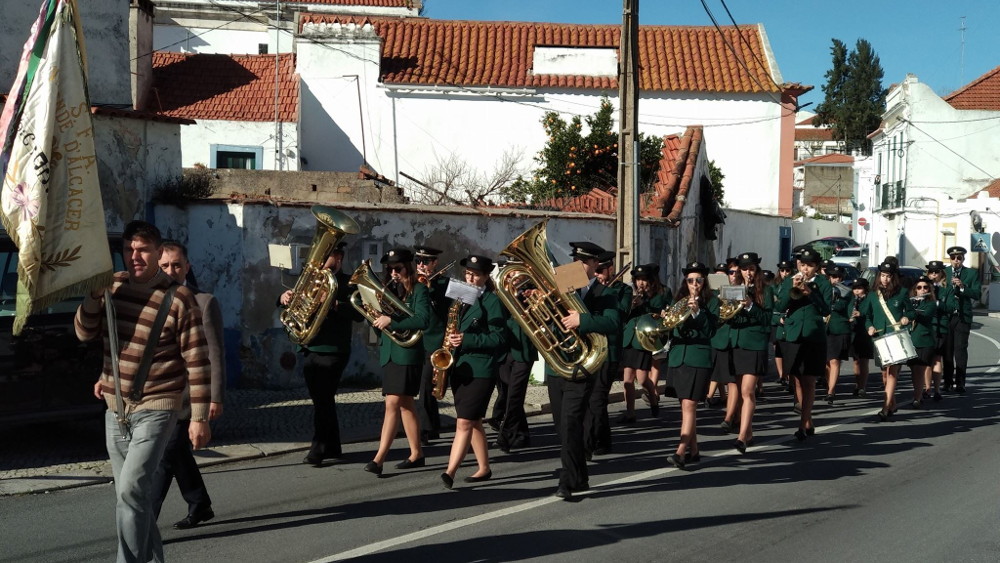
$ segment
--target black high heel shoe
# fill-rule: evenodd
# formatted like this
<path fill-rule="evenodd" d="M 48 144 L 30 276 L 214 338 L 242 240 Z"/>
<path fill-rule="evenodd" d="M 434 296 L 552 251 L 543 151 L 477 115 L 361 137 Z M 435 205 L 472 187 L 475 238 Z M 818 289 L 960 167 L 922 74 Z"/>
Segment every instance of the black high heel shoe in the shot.
<path fill-rule="evenodd" d="M 377 476 L 381 476 L 382 472 L 382 465 L 378 464 L 373 461 L 369 461 L 364 467 L 364 471 L 375 474 Z"/>
<path fill-rule="evenodd" d="M 440 478 L 445 488 L 449 490 L 453 489 L 454 480 L 451 476 L 446 473 L 441 473 Z"/>
<path fill-rule="evenodd" d="M 737 439 L 735 442 L 735 447 L 739 452 L 741 454 L 745 454 L 747 449 L 747 444 L 741 440 Z"/>

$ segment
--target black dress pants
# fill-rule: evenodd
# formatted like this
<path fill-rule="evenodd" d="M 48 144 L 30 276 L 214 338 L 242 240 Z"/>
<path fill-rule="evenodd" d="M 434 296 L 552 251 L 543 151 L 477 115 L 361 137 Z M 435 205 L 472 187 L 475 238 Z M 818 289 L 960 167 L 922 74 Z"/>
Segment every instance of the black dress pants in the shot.
<path fill-rule="evenodd" d="M 429 355 L 422 367 L 420 386 L 416 402 L 421 432 L 426 436 L 435 439 L 439 437 L 441 425 L 438 402 L 433 395 L 433 377 L 434 367 L 430 364 Z"/>
<path fill-rule="evenodd" d="M 503 403 L 499 405 L 503 410 L 501 417 L 501 426 L 497 441 L 500 446 L 509 447 L 517 447 L 529 439 L 530 432 L 524 406 L 526 398 L 527 389 L 530 382 L 530 374 L 532 363 L 515 361 L 509 354 L 504 363 L 500 365 L 499 379 L 505 390 Z"/>
<path fill-rule="evenodd" d="M 951 387 L 953 383 L 956 387 L 964 388 L 968 361 L 968 346 L 971 328 L 970 323 L 963 322 L 958 315 L 954 315 L 949 322 L 949 331 L 945 338 L 945 345 L 943 357 L 943 378 L 945 387 Z"/>
<path fill-rule="evenodd" d="M 562 464 L 560 484 L 568 487 L 573 491 L 589 484 L 584 445 L 584 421 L 587 412 L 589 398 L 594 386 L 596 375 L 589 375 L 585 377 L 581 374 L 577 379 L 571 380 L 557 376 L 549 375 L 546 379 L 554 424 L 561 443 L 560 455 Z"/>
<path fill-rule="evenodd" d="M 314 433 L 310 455 L 324 457 L 340 457 L 342 453 L 336 402 L 336 395 L 343 372 L 348 363 L 349 355 L 310 353 L 305 357 L 304 376 L 309 394 L 314 407 Z"/>
<path fill-rule="evenodd" d="M 169 490 L 172 481 L 176 478 L 182 496 L 188 505 L 188 516 L 211 508 L 212 502 L 206 488 L 193 454 L 188 432 L 190 419 L 178 420 L 168 442 L 159 469 L 154 477 L 154 515 L 158 518 L 160 510 Z"/>
<path fill-rule="evenodd" d="M 605 449 L 610 450 L 612 443 L 611 430 L 608 411 L 609 395 L 613 382 L 618 370 L 618 362 L 605 362 L 595 377 L 594 387 L 590 395 L 584 429 L 585 433 L 585 449 L 592 452 L 598 449 Z"/>

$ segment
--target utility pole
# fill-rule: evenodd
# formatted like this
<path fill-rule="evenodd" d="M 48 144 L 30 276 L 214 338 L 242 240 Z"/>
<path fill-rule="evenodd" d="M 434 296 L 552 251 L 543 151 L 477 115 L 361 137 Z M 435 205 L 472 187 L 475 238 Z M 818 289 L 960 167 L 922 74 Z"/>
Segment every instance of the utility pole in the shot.
<path fill-rule="evenodd" d="M 618 201 L 616 231 L 616 251 L 619 268 L 630 261 L 639 266 L 638 230 L 639 224 L 639 188 L 638 95 L 638 18 L 639 0 L 623 0 L 623 18 L 621 35 L 618 79 L 619 85 L 619 127 L 618 148 L 619 162 L 617 178 L 618 188 Z"/>

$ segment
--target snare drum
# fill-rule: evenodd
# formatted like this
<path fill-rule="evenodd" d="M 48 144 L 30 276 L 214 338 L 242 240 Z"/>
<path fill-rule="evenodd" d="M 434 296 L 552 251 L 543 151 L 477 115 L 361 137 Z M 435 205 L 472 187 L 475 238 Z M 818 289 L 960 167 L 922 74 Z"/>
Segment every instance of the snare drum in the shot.
<path fill-rule="evenodd" d="M 887 334 L 881 337 L 873 339 L 873 341 L 880 364 L 882 368 L 893 365 L 902 364 L 909 360 L 917 357 L 916 350 L 914 346 L 909 332 L 905 331 L 900 331 Z"/>

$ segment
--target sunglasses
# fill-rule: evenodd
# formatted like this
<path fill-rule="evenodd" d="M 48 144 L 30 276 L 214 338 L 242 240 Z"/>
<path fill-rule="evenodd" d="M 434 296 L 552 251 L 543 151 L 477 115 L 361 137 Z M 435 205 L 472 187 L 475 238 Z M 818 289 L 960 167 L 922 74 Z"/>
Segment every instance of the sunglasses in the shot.
<path fill-rule="evenodd" d="M 737 269 L 733 269 L 735 270 L 729 270 L 726 272 L 730 275 L 735 275 L 739 273 L 739 270 Z"/>
<path fill-rule="evenodd" d="M 790 272 L 793 270 L 790 268 L 781 268 L 780 267 L 779 272 Z"/>
<path fill-rule="evenodd" d="M 930 290 L 931 288 L 931 286 L 924 284 L 919 284 L 914 287 L 919 290 L 921 289 Z"/>
<path fill-rule="evenodd" d="M 430 264 L 437 261 L 437 259 L 435 258 L 417 258 L 415 261 L 416 264 Z"/>
<path fill-rule="evenodd" d="M 704 277 L 697 277 L 693 278 L 686 278 L 686 282 L 689 284 L 702 283 L 704 283 L 705 279 Z"/>
<path fill-rule="evenodd" d="M 402 272 L 406 269 L 402 266 L 389 266 L 388 269 L 390 272 L 397 273 Z"/>
<path fill-rule="evenodd" d="M 964 261 L 965 256 L 956 254 L 957 255 L 952 255 L 949 257 L 953 260 L 962 260 Z"/>

